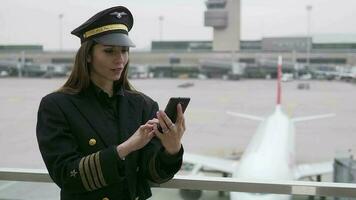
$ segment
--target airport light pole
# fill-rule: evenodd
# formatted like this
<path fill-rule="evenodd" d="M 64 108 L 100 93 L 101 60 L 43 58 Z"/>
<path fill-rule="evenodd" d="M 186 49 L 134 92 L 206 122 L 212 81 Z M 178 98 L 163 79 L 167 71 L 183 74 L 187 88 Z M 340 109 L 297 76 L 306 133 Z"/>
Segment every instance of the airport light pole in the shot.
<path fill-rule="evenodd" d="M 158 17 L 159 21 L 159 40 L 162 41 L 163 28 L 163 24 L 164 16 L 162 16 L 162 15 Z"/>
<path fill-rule="evenodd" d="M 63 40 L 62 36 L 63 34 L 62 35 L 63 29 L 62 31 L 63 27 L 63 16 L 64 16 L 62 13 L 58 15 L 59 19 L 59 50 L 62 51 L 63 45 Z"/>
<path fill-rule="evenodd" d="M 21 51 L 21 61 L 17 63 L 18 73 L 18 77 L 21 78 L 23 77 L 23 71 L 25 67 L 25 51 Z"/>
<path fill-rule="evenodd" d="M 307 13 L 307 29 L 306 46 L 306 64 L 309 69 L 310 61 L 310 56 L 311 46 L 312 40 L 310 39 L 311 37 L 310 31 L 311 27 L 311 15 L 312 7 L 311 5 L 307 5 L 306 7 Z"/>

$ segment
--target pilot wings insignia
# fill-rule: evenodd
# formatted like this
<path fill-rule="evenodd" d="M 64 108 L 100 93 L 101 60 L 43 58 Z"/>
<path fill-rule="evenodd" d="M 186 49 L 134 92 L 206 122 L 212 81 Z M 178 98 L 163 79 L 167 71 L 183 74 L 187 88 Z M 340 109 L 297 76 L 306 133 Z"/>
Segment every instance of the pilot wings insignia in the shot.
<path fill-rule="evenodd" d="M 112 12 L 114 13 L 110 13 L 110 15 L 114 15 L 115 16 L 119 19 L 123 16 L 127 15 L 128 14 L 124 12 Z"/>

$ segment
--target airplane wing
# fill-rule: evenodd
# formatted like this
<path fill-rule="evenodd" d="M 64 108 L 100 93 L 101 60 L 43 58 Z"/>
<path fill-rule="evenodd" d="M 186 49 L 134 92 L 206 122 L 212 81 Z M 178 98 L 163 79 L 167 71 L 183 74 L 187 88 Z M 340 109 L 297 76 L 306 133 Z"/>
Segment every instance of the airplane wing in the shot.
<path fill-rule="evenodd" d="M 242 118 L 258 121 L 263 121 L 264 119 L 264 118 L 257 116 L 247 114 L 234 112 L 228 111 L 226 111 L 226 113 L 232 116 L 240 117 Z"/>
<path fill-rule="evenodd" d="M 319 119 L 331 117 L 335 116 L 335 114 L 334 113 L 330 113 L 330 114 L 319 115 L 309 116 L 301 117 L 297 117 L 292 119 L 293 122 L 297 122 L 306 121 Z"/>
<path fill-rule="evenodd" d="M 295 173 L 295 178 L 298 179 L 311 176 L 319 175 L 323 174 L 330 173 L 333 171 L 333 162 L 331 161 L 329 162 L 314 163 L 306 164 L 301 164 L 297 166 L 294 175 Z"/>
<path fill-rule="evenodd" d="M 210 168 L 219 171 L 228 173 L 232 173 L 236 170 L 238 162 L 239 161 L 233 160 L 231 160 L 220 158 L 209 156 L 200 155 L 194 154 L 184 153 L 183 158 L 183 162 L 192 164 L 196 166 L 198 166 L 193 168 L 193 174 L 198 173 L 200 169 L 204 168 Z"/>

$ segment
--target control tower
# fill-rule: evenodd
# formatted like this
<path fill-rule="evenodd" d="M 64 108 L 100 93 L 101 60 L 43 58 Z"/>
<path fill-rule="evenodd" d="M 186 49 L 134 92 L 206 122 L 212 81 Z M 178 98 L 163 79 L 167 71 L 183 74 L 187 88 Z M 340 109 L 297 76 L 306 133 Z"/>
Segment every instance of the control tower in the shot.
<path fill-rule="evenodd" d="M 207 9 L 204 14 L 205 19 L 204 24 L 206 26 L 213 26 L 213 51 L 239 51 L 240 49 L 240 0 L 207 0 L 206 3 Z"/>

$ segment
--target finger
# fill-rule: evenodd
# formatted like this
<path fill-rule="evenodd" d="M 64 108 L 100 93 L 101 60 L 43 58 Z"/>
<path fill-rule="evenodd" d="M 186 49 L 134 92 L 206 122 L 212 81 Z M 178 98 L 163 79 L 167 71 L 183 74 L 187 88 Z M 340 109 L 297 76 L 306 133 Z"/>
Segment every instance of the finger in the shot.
<path fill-rule="evenodd" d="M 176 124 L 181 124 L 182 123 L 182 119 L 184 115 L 183 114 L 182 107 L 180 103 L 177 105 L 177 119 Z"/>
<path fill-rule="evenodd" d="M 185 131 L 186 130 L 185 119 L 183 116 L 183 124 L 182 122 L 183 131 Z"/>
<path fill-rule="evenodd" d="M 168 130 L 175 130 L 173 129 L 177 126 L 173 123 L 171 124 L 170 124 L 168 128 L 170 129 Z"/>
<path fill-rule="evenodd" d="M 161 111 L 160 114 L 161 115 L 163 120 L 164 120 L 164 124 L 165 123 L 167 127 L 169 127 L 173 124 L 171 120 L 167 115 L 165 112 Z"/>
<path fill-rule="evenodd" d="M 146 123 L 151 124 L 155 124 L 159 123 L 159 120 L 157 118 L 153 118 L 153 119 L 147 121 Z"/>
<path fill-rule="evenodd" d="M 152 128 L 153 128 L 154 124 L 145 124 L 145 127 Z"/>
<path fill-rule="evenodd" d="M 152 131 L 154 127 L 154 125 L 150 124 L 144 124 L 146 125 L 142 125 L 141 128 L 145 134 L 146 133 Z"/>
<path fill-rule="evenodd" d="M 151 130 L 148 134 L 149 139 L 152 139 L 155 135 L 155 130 Z"/>
<path fill-rule="evenodd" d="M 168 128 L 166 124 L 162 115 L 162 113 L 165 113 L 163 112 L 159 112 L 161 111 L 157 112 L 157 116 L 159 121 L 160 127 L 161 127 L 163 132 L 165 132 L 169 129 Z"/>
<path fill-rule="evenodd" d="M 141 128 L 146 129 L 153 129 L 154 125 L 155 124 L 145 124 L 141 126 Z"/>
<path fill-rule="evenodd" d="M 158 129 L 158 123 L 154 123 L 156 124 L 153 124 L 153 129 Z"/>
<path fill-rule="evenodd" d="M 164 135 L 160 132 L 159 131 L 157 128 L 154 128 L 154 134 L 161 140 L 163 136 Z"/>

